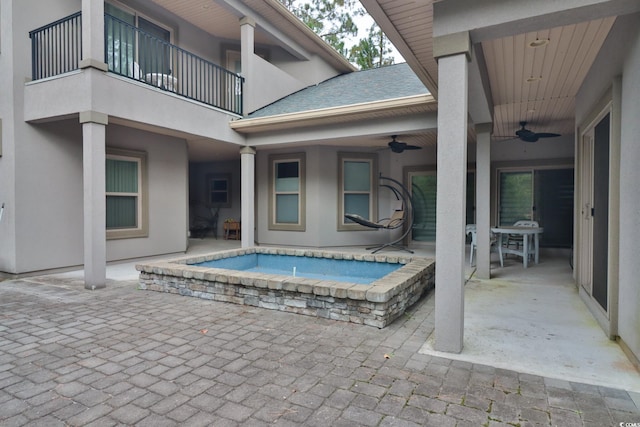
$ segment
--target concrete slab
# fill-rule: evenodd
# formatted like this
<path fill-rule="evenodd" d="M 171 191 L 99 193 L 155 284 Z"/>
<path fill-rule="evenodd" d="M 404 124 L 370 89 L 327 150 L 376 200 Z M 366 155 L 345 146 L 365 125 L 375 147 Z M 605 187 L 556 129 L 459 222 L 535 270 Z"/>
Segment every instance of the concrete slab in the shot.
<path fill-rule="evenodd" d="M 460 355 L 434 351 L 432 334 L 419 353 L 475 363 L 568 381 L 580 382 L 640 392 L 640 375 L 620 348 L 618 344 L 608 339 L 579 297 L 571 276 L 571 268 L 562 260 L 549 260 L 525 270 L 512 259 L 506 269 L 495 270 L 494 275 L 500 277 L 489 280 L 470 279 L 465 288 L 465 324 L 464 347 Z"/>

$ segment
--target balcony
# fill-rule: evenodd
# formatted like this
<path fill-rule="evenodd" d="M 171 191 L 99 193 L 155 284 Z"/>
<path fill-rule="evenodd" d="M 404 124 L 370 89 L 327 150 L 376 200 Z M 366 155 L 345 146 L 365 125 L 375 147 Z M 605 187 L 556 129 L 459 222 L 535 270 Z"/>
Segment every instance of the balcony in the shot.
<path fill-rule="evenodd" d="M 109 72 L 122 76 L 176 95 L 209 105 L 238 115 L 242 114 L 242 103 L 243 77 L 224 68 L 156 37 L 112 16 L 105 14 L 105 59 Z M 82 50 L 82 18 L 81 11 L 67 17 L 29 32 L 32 48 L 32 80 L 40 80 L 70 72 L 79 68 Z"/>

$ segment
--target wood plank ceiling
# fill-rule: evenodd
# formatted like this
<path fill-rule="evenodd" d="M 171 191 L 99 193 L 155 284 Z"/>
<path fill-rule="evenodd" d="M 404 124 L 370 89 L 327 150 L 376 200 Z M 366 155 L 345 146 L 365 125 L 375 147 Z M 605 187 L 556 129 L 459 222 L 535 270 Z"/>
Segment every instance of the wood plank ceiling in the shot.
<path fill-rule="evenodd" d="M 506 37 L 482 42 L 480 47 L 484 53 L 487 74 L 494 106 L 494 136 L 514 137 L 520 121 L 529 121 L 528 127 L 537 132 L 550 132 L 573 135 L 574 125 L 575 96 L 613 24 L 616 17 L 611 17 L 582 23 Z M 360 0 L 366 9 L 381 27 L 422 81 L 437 98 L 437 65 L 432 51 L 433 0 Z M 549 41 L 538 48 L 528 46 L 537 39 Z"/>
<path fill-rule="evenodd" d="M 574 130 L 575 97 L 584 79 L 616 18 L 606 18 L 592 21 L 492 40 L 482 43 L 494 105 L 494 136 L 513 136 L 521 121 L 529 122 L 527 126 L 536 132 L 550 132 L 564 134 L 572 134 Z"/>

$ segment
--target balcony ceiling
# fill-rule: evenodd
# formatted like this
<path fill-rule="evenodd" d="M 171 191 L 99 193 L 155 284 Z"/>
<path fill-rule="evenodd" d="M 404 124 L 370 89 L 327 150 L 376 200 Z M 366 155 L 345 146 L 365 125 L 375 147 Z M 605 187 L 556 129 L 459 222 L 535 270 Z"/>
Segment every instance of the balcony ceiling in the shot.
<path fill-rule="evenodd" d="M 520 121 L 528 121 L 528 127 L 537 132 L 550 132 L 573 135 L 575 115 L 575 96 L 614 22 L 614 16 L 592 21 L 482 41 L 479 47 L 484 54 L 487 75 L 494 105 L 494 136 L 514 136 Z M 432 42 L 433 0 L 360 0 L 365 7 L 382 28 L 418 76 L 433 94 L 437 95 L 437 64 L 433 57 Z M 537 39 L 549 39 L 549 44 L 536 48 L 529 47 L 529 43 Z"/>

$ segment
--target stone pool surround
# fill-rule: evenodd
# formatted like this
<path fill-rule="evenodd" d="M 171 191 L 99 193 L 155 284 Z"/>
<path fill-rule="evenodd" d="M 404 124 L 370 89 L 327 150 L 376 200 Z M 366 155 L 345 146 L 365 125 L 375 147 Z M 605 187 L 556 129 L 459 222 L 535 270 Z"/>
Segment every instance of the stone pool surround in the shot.
<path fill-rule="evenodd" d="M 165 292 L 217 301 L 228 302 L 349 322 L 383 328 L 400 316 L 426 292 L 435 286 L 435 261 L 431 259 L 393 254 L 367 254 L 305 249 L 262 247 L 228 250 L 205 255 L 184 257 L 166 261 L 137 264 L 136 269 L 140 271 L 139 289 Z M 192 265 L 208 261 L 255 253 L 349 260 L 395 263 L 403 264 L 400 268 L 368 285 L 350 283 L 207 267 Z"/>

